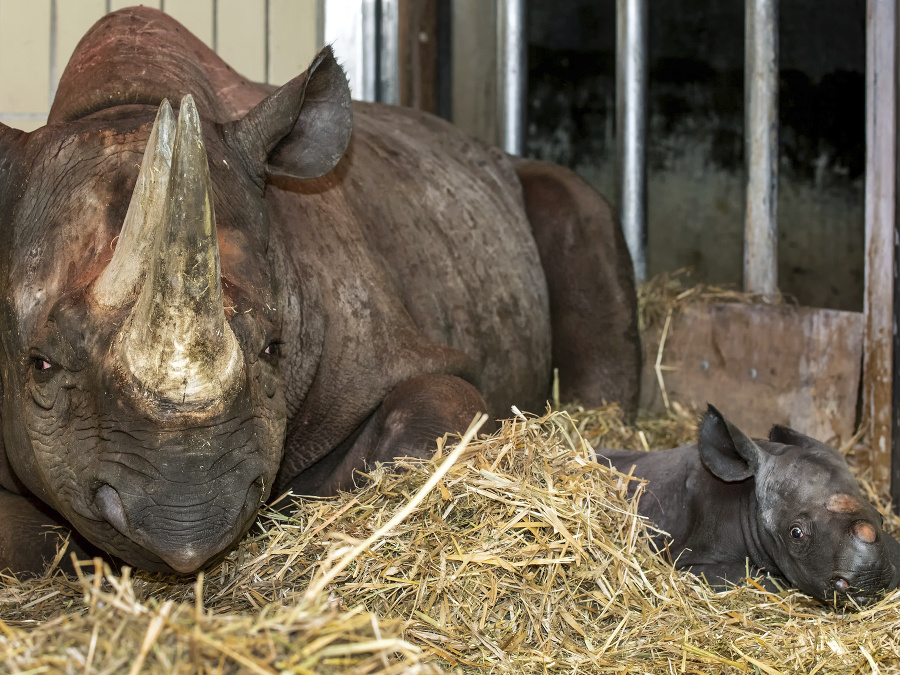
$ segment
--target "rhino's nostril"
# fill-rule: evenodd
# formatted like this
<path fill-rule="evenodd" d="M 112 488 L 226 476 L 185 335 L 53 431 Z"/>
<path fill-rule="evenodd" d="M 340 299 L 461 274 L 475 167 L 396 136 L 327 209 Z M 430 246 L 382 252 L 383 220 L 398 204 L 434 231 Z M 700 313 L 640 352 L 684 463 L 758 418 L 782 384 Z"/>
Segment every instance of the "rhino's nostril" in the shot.
<path fill-rule="evenodd" d="M 874 527 L 869 523 L 865 521 L 859 521 L 854 525 L 853 530 L 855 536 L 861 541 L 867 543 L 875 543 L 877 539 L 877 533 Z"/>
<path fill-rule="evenodd" d="M 108 484 L 103 484 L 95 494 L 95 502 L 103 517 L 117 530 L 122 534 L 126 534 L 129 529 L 123 505 L 120 497 L 117 491 Z"/>
<path fill-rule="evenodd" d="M 841 577 L 836 577 L 833 582 L 834 587 L 838 592 L 845 593 L 849 591 L 850 586 L 849 582 L 845 579 Z"/>

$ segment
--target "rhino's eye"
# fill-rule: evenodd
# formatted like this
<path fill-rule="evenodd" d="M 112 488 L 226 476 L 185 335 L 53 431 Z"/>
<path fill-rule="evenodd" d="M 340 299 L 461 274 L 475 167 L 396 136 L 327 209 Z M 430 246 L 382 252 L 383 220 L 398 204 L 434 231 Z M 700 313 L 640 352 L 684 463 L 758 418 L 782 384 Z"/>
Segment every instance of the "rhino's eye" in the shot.
<path fill-rule="evenodd" d="M 798 540 L 804 538 L 804 533 L 800 526 L 794 525 L 790 531 L 790 536 L 794 539 Z"/>
<path fill-rule="evenodd" d="M 274 341 L 266 346 L 262 353 L 263 356 L 269 359 L 273 359 L 279 357 L 281 351 L 280 346 L 280 342 Z"/>
<path fill-rule="evenodd" d="M 45 373 L 53 368 L 52 364 L 48 361 L 40 357 L 32 357 L 32 366 L 34 370 L 40 372 Z"/>

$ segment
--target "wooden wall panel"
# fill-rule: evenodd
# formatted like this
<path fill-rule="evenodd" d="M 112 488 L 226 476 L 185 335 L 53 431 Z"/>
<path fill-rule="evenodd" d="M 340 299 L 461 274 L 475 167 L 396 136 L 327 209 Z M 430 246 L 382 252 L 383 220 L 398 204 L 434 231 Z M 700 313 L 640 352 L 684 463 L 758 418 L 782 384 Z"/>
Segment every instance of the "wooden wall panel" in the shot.
<path fill-rule="evenodd" d="M 140 5 L 161 9 L 162 0 L 109 0 L 109 11 L 115 11 L 129 6 Z"/>
<path fill-rule="evenodd" d="M 56 54 L 54 74 L 55 78 L 54 87 L 61 76 L 67 63 L 79 41 L 91 26 L 106 13 L 106 0 L 66 0 L 56 2 Z"/>
<path fill-rule="evenodd" d="M 217 0 L 217 50 L 220 56 L 238 72 L 250 80 L 262 82 L 266 81 L 266 5 L 265 0 Z"/>
<path fill-rule="evenodd" d="M 854 434 L 862 355 L 864 316 L 860 313 L 802 307 L 731 304 L 690 305 L 673 316 L 659 362 L 667 399 L 703 409 L 710 402 L 751 436 L 765 437 L 772 424 L 781 423 L 826 442 L 846 443 Z M 661 413 L 666 408 L 656 369 L 661 331 L 659 326 L 643 336 L 644 362 L 640 407 Z"/>
<path fill-rule="evenodd" d="M 497 27 L 495 3 L 481 0 L 455 0 L 453 4 L 452 49 L 452 92 L 453 122 L 465 131 L 491 144 L 497 144 L 499 140 L 497 117 Z"/>
<path fill-rule="evenodd" d="M 164 0 L 162 7 L 166 13 L 170 15 L 185 26 L 191 32 L 211 47 L 214 47 L 214 5 L 213 0 Z"/>
<path fill-rule="evenodd" d="M 400 105 L 412 107 L 433 113 L 437 112 L 437 92 L 436 88 L 437 66 L 437 0 L 401 0 L 399 4 L 399 31 L 398 48 Z"/>
<path fill-rule="evenodd" d="M 250 79 L 281 84 L 303 72 L 322 44 L 323 0 L 149 0 L 141 3 L 167 12 L 220 54 L 236 70 Z M 70 57 L 85 32 L 108 10 L 112 11 L 136 4 L 134 0 L 0 0 L 0 122 L 29 131 L 44 124 L 52 95 Z"/>
<path fill-rule="evenodd" d="M 12 126 L 29 130 L 41 125 L 49 107 L 50 87 L 50 0 L 31 0 L 27 2 L 18 2 L 14 0 L 0 0 L 0 120 Z"/>
<path fill-rule="evenodd" d="M 319 35 L 318 16 L 318 0 L 269 0 L 269 20 L 268 83 L 281 85 L 304 71 L 319 49 L 321 39 Z"/>

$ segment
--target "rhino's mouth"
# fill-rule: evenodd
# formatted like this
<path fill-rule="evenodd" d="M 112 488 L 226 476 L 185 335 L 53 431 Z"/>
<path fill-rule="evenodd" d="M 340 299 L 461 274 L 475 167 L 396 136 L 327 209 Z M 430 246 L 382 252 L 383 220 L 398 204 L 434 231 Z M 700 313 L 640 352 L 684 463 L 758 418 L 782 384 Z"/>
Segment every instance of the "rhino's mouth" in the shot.
<path fill-rule="evenodd" d="M 247 488 L 243 499 L 235 500 L 233 494 L 226 504 L 218 500 L 191 505 L 162 506 L 148 499 L 144 500 L 136 507 L 127 508 L 118 490 L 106 482 L 95 491 L 94 504 L 105 521 L 116 531 L 142 550 L 140 558 L 146 558 L 148 552 L 178 573 L 187 574 L 194 572 L 211 562 L 232 545 L 251 526 L 264 492 L 263 477 L 259 475 Z"/>
<path fill-rule="evenodd" d="M 832 578 L 825 591 L 826 600 L 830 601 L 838 607 L 853 605 L 862 606 L 867 605 L 883 597 L 887 593 L 894 570 L 886 569 L 870 570 L 855 574 L 848 574 L 836 573 Z"/>

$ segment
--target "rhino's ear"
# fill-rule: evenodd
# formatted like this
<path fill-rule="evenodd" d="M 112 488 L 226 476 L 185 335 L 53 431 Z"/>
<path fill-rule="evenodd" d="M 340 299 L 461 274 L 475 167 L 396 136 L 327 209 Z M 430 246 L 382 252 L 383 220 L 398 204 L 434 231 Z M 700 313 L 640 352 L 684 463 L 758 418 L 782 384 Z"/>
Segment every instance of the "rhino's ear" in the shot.
<path fill-rule="evenodd" d="M 776 443 L 804 448 L 811 448 L 823 445 L 822 443 L 812 438 L 783 425 L 774 424 L 769 433 L 769 440 Z"/>
<path fill-rule="evenodd" d="M 0 122 L 0 163 L 6 158 L 8 153 L 15 140 L 24 134 L 25 132 L 10 127 Z"/>
<path fill-rule="evenodd" d="M 258 104 L 233 125 L 234 139 L 251 164 L 270 174 L 291 176 L 297 178 L 314 178 L 329 172 L 342 157 L 348 145 L 352 129 L 352 112 L 349 86 L 344 72 L 336 61 L 330 46 L 326 46 L 317 55 L 307 70 L 277 90 Z"/>
<path fill-rule="evenodd" d="M 2 189 L 8 178 L 9 169 L 14 161 L 12 148 L 16 140 L 26 133 L 20 130 L 12 128 L 0 123 L 0 189 Z"/>
<path fill-rule="evenodd" d="M 763 452 L 758 445 L 732 424 L 713 405 L 709 405 L 699 425 L 698 444 L 702 461 L 711 472 L 723 481 L 732 482 L 744 480 L 756 474 L 761 460 Z"/>

